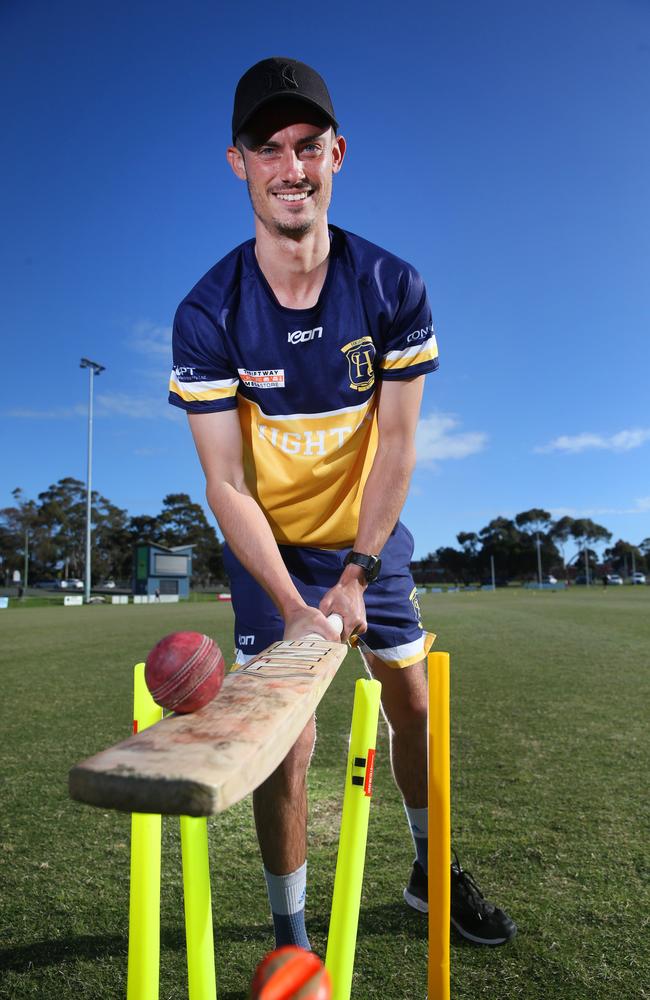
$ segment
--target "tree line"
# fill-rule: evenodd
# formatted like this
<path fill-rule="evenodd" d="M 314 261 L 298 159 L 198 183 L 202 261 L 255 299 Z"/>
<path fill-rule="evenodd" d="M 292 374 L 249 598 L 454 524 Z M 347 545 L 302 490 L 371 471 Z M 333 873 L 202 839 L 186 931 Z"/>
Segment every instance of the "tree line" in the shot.
<path fill-rule="evenodd" d="M 434 582 L 440 579 L 462 582 L 491 581 L 492 559 L 498 581 L 538 579 L 538 550 L 543 572 L 564 579 L 584 573 L 586 562 L 592 575 L 615 572 L 627 577 L 633 570 L 650 571 L 650 537 L 636 545 L 620 539 L 611 545 L 612 535 L 606 528 L 589 519 L 565 516 L 555 521 L 549 512 L 535 507 L 512 518 L 496 517 L 478 532 L 458 532 L 458 548 L 443 546 L 411 565 L 417 583 Z M 171 547 L 194 544 L 193 586 L 208 586 L 225 581 L 221 544 L 201 505 L 192 502 L 188 494 L 178 493 L 164 496 L 160 514 L 131 516 L 94 490 L 92 494 L 92 581 L 114 580 L 125 585 L 131 582 L 133 549 L 138 541 Z M 67 476 L 49 487 L 34 500 L 26 498 L 20 488 L 13 490 L 14 505 L 0 510 L 0 573 L 6 586 L 11 583 L 15 569 L 23 573 L 26 546 L 29 554 L 29 581 L 84 576 L 86 515 L 86 488 L 83 482 Z M 576 551 L 567 559 L 567 546 L 572 545 Z"/>
<path fill-rule="evenodd" d="M 496 517 L 478 532 L 459 532 L 456 537 L 460 548 L 443 546 L 411 565 L 417 583 L 433 582 L 442 579 L 464 583 L 491 582 L 493 560 L 497 582 L 537 580 L 539 561 L 544 575 L 553 575 L 560 579 L 571 579 L 589 572 L 590 577 L 617 572 L 625 578 L 635 570 L 643 572 L 650 569 L 650 536 L 637 545 L 620 539 L 611 545 L 612 534 L 603 526 L 590 519 L 564 516 L 555 521 L 549 512 L 538 507 L 517 514 L 514 518 Z M 567 559 L 568 545 L 575 547 L 575 552 Z"/>
<path fill-rule="evenodd" d="M 167 547 L 193 545 L 193 586 L 207 586 L 224 580 L 222 545 L 213 526 L 208 522 L 203 508 L 184 493 L 169 494 L 163 498 L 161 512 L 155 516 L 143 515 L 131 516 L 94 490 L 91 497 L 92 519 L 92 582 L 111 580 L 124 584 L 131 583 L 134 545 L 139 542 L 158 544 Z M 85 565 L 86 509 L 86 485 L 75 478 L 65 477 L 38 495 L 36 500 L 26 498 L 20 488 L 13 490 L 14 505 L 0 510 L 0 548 L 1 570 L 5 586 L 10 584 L 17 569 L 23 575 L 26 548 L 29 556 L 29 581 L 83 576 Z"/>

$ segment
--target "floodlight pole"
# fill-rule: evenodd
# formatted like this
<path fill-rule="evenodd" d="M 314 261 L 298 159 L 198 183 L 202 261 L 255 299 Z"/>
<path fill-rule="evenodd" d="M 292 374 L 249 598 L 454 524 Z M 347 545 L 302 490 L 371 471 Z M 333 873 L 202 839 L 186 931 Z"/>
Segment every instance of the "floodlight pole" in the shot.
<path fill-rule="evenodd" d="M 540 589 L 542 586 L 542 573 L 541 550 L 541 541 L 538 531 L 536 534 L 537 559 L 538 567 L 538 585 Z"/>
<path fill-rule="evenodd" d="M 23 595 L 26 595 L 28 585 L 29 565 L 29 536 L 28 527 L 25 525 L 24 537 L 24 564 L 23 587 Z"/>
<path fill-rule="evenodd" d="M 88 420 L 87 469 L 86 523 L 85 565 L 84 596 L 86 603 L 90 601 L 91 589 L 91 576 L 92 572 L 91 557 L 92 509 L 91 499 L 92 495 L 92 461 L 93 397 L 93 379 L 106 369 L 106 367 L 83 357 L 80 362 L 80 367 L 89 369 L 89 395 Z"/>

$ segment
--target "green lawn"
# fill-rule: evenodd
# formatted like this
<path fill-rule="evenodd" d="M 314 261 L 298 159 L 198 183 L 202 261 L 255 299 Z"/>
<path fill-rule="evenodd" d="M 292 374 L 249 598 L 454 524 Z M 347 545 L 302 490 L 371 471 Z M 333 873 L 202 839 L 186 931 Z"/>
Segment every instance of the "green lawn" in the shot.
<path fill-rule="evenodd" d="M 507 591 L 430 595 L 422 600 L 426 625 L 438 633 L 437 647 L 452 653 L 452 725 L 454 841 L 462 860 L 489 896 L 511 912 L 521 928 L 515 943 L 492 951 L 452 941 L 453 997 L 459 1000 L 648 998 L 650 973 L 648 954 L 648 713 L 650 678 L 650 588 L 559 592 Z M 232 647 L 230 605 L 212 603 L 139 607 L 25 608 L 0 612 L 3 665 L 0 866 L 0 998 L 123 998 L 126 985 L 129 817 L 79 806 L 66 798 L 66 772 L 74 761 L 128 734 L 131 720 L 131 668 L 164 633 L 183 628 L 210 632 L 228 654 Z M 354 999 L 422 1000 L 426 993 L 426 921 L 405 908 L 400 896 L 412 855 L 400 802 L 390 778 L 385 729 L 382 722 L 355 972 Z M 219 1000 L 244 1000 L 253 965 L 273 944 L 249 801 L 209 823 Z M 316 951 L 324 955 L 354 681 L 361 673 L 357 656 L 350 654 L 319 711 L 319 743 L 310 776 L 311 798 L 308 928 Z M 170 818 L 164 825 L 163 862 L 161 1000 L 187 997 L 178 822 Z"/>

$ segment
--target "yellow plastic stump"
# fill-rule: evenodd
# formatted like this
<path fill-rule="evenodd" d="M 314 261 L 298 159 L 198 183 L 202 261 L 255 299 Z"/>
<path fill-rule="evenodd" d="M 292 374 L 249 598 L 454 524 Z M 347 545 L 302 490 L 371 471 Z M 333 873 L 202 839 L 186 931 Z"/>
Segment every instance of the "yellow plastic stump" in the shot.
<path fill-rule="evenodd" d="M 450 659 L 448 653 L 437 652 L 428 654 L 429 730 L 429 781 L 428 802 L 429 818 L 428 863 L 429 923 L 428 1000 L 450 1000 L 450 879 L 451 847 L 450 784 Z"/>
<path fill-rule="evenodd" d="M 207 819 L 183 816 L 180 820 L 186 932 L 189 1000 L 216 1000 L 216 984 L 208 850 Z"/>
<path fill-rule="evenodd" d="M 161 835 L 162 816 L 149 814 L 132 814 L 130 901 L 127 1000 L 159 1000 L 160 933 Z M 207 818 L 180 817 L 185 909 L 189 1000 L 216 1000 L 216 990 L 207 831 Z M 144 662 L 134 667 L 134 732 L 139 732 L 162 719 L 164 710 L 153 701 L 144 678 Z"/>
<path fill-rule="evenodd" d="M 160 920 L 161 828 L 161 815 L 133 814 L 131 825 L 131 858 L 127 1000 L 159 1000 Z M 134 731 L 140 731 L 162 719 L 162 708 L 153 701 L 144 681 L 144 663 L 138 663 L 134 669 Z"/>
<path fill-rule="evenodd" d="M 356 682 L 338 853 L 325 964 L 330 974 L 332 985 L 332 1000 L 350 1000 L 365 858 L 381 688 L 381 684 L 375 680 L 360 679 Z"/>

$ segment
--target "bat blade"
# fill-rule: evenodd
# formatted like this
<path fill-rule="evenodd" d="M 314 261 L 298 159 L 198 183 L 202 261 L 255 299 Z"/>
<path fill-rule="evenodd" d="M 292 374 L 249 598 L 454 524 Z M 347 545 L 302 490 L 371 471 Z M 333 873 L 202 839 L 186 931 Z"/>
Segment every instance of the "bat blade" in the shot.
<path fill-rule="evenodd" d="M 171 716 L 136 735 L 75 765 L 69 773 L 69 792 L 73 799 L 96 806 L 134 812 L 197 816 L 208 816 L 221 812 L 251 792 L 275 770 L 299 736 L 334 677 L 348 650 L 346 645 L 316 637 L 276 642 L 245 666 L 228 674 L 216 699 L 192 714 Z"/>

